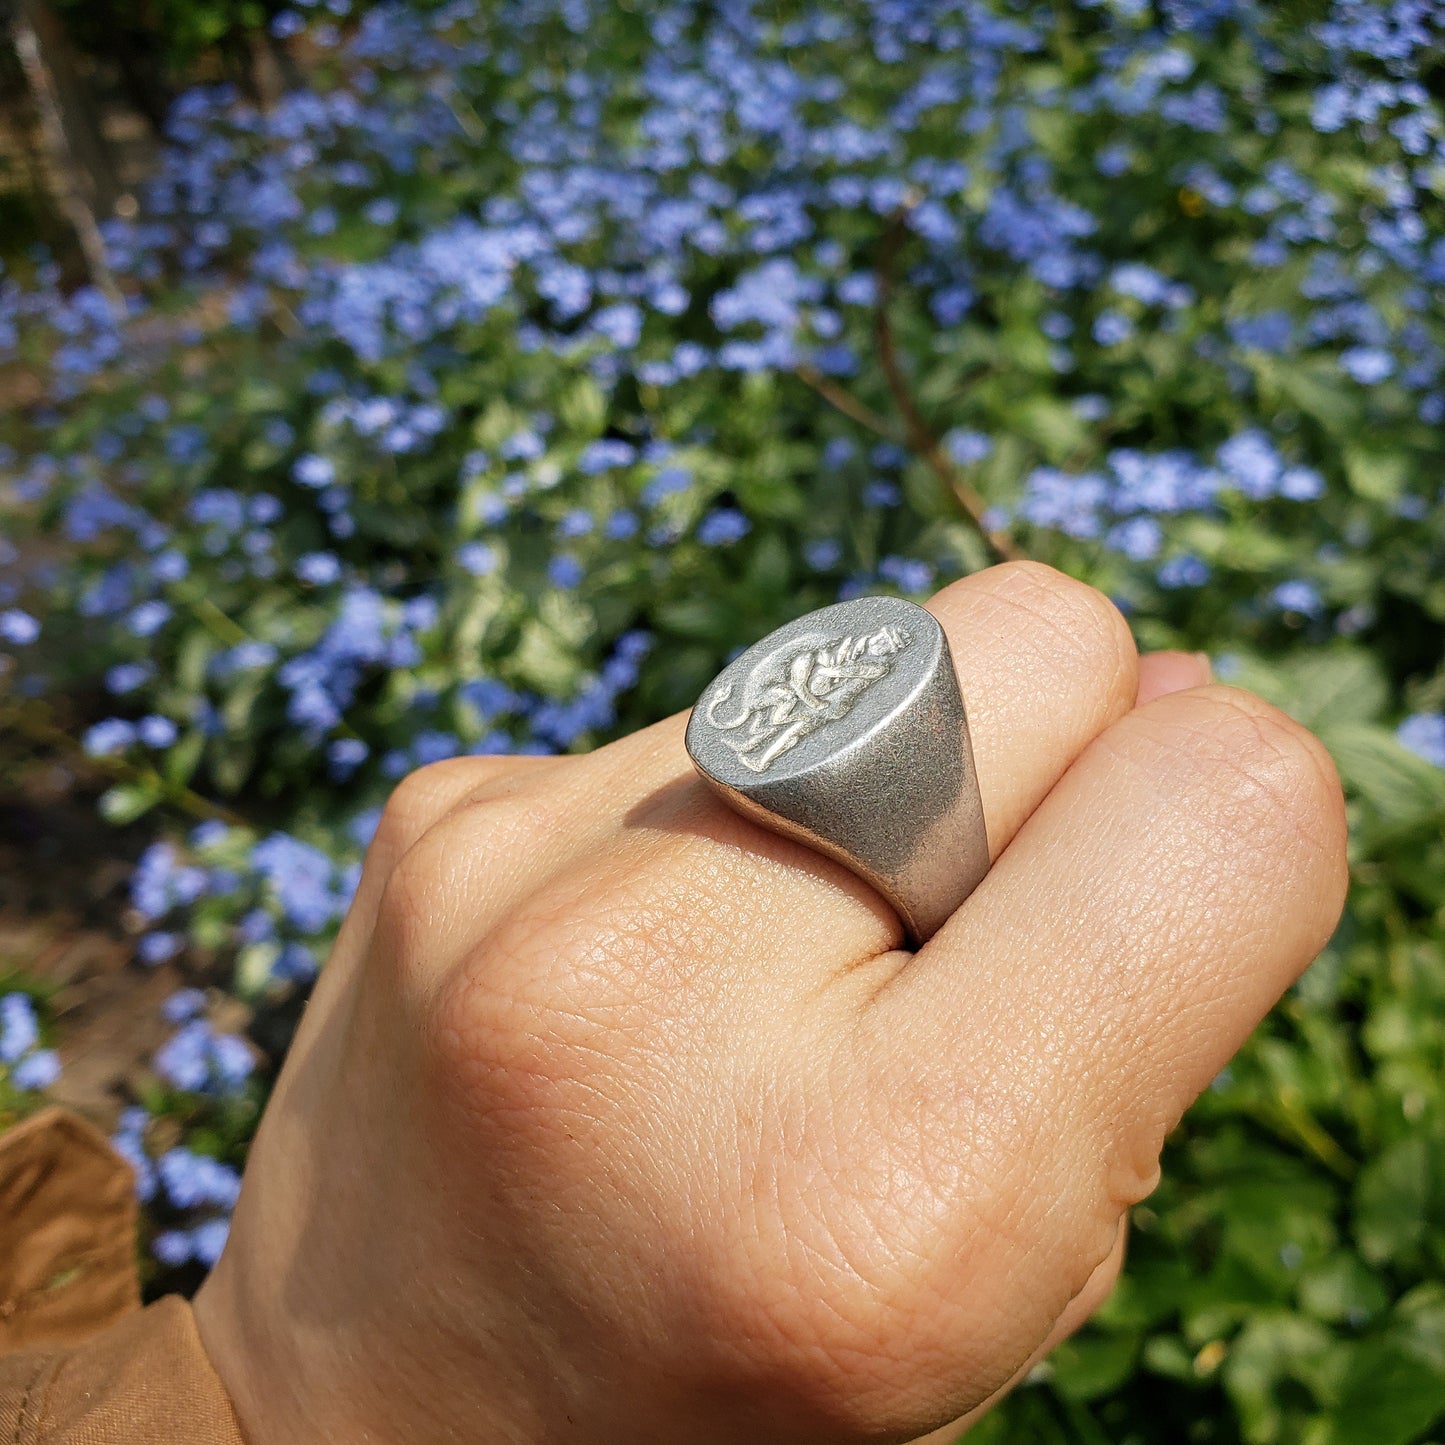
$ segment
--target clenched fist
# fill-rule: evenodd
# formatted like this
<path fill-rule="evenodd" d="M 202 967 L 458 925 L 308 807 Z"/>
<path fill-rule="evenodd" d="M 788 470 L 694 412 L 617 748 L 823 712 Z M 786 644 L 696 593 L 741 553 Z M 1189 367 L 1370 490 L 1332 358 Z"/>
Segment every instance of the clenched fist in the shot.
<path fill-rule="evenodd" d="M 1345 889 L 1343 802 L 1329 757 L 1309 735 L 1252 695 L 1209 684 L 1203 664 L 1175 653 L 1138 660 L 1125 623 L 1105 597 L 1042 566 L 1014 563 L 970 577 L 933 597 L 966 698 L 994 868 L 927 946 L 910 953 L 890 908 L 843 867 L 740 818 L 707 792 L 688 765 L 678 716 L 582 757 L 461 759 L 420 770 L 398 788 L 369 852 L 362 882 L 255 1141 L 228 1248 L 196 1304 L 202 1337 L 254 1445 L 467 1442 L 904 1442 L 981 1410 L 1101 1301 L 1120 1266 L 1126 1211 L 1153 1188 L 1163 1137 L 1331 932 Z"/>

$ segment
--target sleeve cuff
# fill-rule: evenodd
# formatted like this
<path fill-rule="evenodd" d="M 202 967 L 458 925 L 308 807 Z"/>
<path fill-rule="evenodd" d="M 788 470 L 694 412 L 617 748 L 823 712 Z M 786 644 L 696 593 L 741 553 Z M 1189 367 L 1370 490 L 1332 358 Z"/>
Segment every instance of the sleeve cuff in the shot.
<path fill-rule="evenodd" d="M 74 1350 L 0 1356 L 0 1440 L 17 1445 L 236 1445 L 245 1444 L 230 1401 L 203 1348 L 189 1304 L 173 1295 L 127 1317 Z"/>

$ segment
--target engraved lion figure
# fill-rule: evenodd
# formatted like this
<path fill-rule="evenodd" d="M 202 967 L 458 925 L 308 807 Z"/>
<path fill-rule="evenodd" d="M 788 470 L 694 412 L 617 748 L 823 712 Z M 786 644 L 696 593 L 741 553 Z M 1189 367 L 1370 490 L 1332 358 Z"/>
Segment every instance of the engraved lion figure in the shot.
<path fill-rule="evenodd" d="M 737 715 L 726 721 L 716 715 L 734 692 L 731 682 L 720 686 L 709 701 L 704 716 L 745 766 L 762 774 L 781 755 L 829 723 L 846 716 L 863 693 L 890 670 L 894 656 L 910 645 L 912 638 L 903 627 L 884 626 L 869 634 L 832 639 L 822 634 L 807 634 L 759 661 L 744 682 Z"/>

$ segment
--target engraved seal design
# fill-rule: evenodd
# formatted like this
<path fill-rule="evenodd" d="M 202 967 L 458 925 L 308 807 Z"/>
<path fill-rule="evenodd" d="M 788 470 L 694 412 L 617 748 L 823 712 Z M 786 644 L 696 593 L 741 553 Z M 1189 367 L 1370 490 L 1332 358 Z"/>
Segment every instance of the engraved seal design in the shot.
<path fill-rule="evenodd" d="M 906 629 L 890 625 L 861 636 L 830 637 L 820 633 L 803 634 L 758 661 L 744 682 L 736 716 L 724 721 L 716 713 L 733 695 L 732 683 L 719 685 L 709 701 L 703 716 L 747 768 L 762 774 L 781 756 L 806 738 L 847 715 L 867 689 L 890 672 L 894 657 L 909 646 L 913 639 Z"/>

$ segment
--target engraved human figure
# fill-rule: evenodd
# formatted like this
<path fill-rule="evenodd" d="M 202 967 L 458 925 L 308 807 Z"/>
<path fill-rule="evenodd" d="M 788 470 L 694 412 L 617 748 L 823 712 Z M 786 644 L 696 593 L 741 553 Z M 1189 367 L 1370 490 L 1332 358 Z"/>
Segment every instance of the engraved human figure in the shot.
<path fill-rule="evenodd" d="M 722 740 L 748 768 L 761 774 L 782 754 L 829 723 L 846 716 L 866 689 L 889 672 L 893 657 L 911 644 L 912 638 L 903 627 L 885 626 L 870 634 L 831 639 L 822 634 L 807 634 L 760 661 L 743 684 L 739 713 L 732 720 L 720 720 L 715 713 L 732 696 L 732 683 L 722 684 L 709 701 L 704 716 L 722 734 L 743 730 L 740 737 L 724 736 Z"/>

